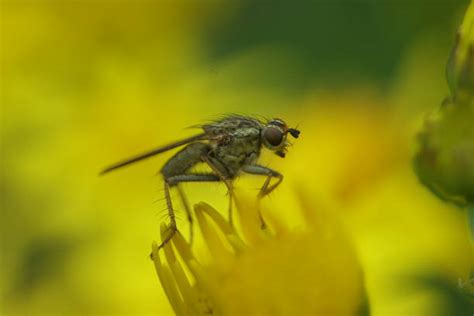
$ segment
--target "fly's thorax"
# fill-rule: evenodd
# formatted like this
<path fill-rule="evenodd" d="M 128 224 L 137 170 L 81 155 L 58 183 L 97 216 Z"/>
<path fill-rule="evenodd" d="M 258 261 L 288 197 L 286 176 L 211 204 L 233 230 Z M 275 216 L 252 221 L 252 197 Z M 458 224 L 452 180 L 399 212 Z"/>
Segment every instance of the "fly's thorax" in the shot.
<path fill-rule="evenodd" d="M 228 169 L 231 174 L 236 175 L 241 168 L 245 165 L 255 163 L 259 156 L 262 144 L 261 143 L 260 130 L 253 128 L 248 129 L 242 129 L 232 134 L 231 141 L 225 144 L 214 144 L 213 148 L 213 152 L 216 158 Z"/>
<path fill-rule="evenodd" d="M 264 126 L 259 120 L 253 118 L 236 115 L 232 115 L 221 120 L 206 124 L 201 126 L 207 135 L 222 135 L 254 133 L 256 129 L 259 133 Z"/>

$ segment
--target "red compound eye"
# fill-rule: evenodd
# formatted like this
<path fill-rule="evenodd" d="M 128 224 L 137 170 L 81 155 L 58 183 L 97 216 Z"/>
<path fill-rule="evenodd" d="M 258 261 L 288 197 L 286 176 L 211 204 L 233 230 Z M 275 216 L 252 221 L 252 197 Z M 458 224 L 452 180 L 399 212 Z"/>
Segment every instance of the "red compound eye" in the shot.
<path fill-rule="evenodd" d="M 281 130 L 275 127 L 266 127 L 263 133 L 263 136 L 267 143 L 275 147 L 279 146 L 282 143 L 284 134 Z"/>

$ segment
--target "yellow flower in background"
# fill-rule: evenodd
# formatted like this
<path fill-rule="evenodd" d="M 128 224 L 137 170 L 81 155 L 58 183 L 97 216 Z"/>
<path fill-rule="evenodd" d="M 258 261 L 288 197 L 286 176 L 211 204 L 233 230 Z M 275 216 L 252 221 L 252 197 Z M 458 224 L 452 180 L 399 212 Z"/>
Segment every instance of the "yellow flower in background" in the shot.
<path fill-rule="evenodd" d="M 140 2 L 133 5 L 129 2 L 21 1 L 2 1 L 0 5 L 1 17 L 1 152 L 1 233 L 0 313 L 5 315 L 140 314 L 171 314 L 169 306 L 152 278 L 153 270 L 147 257 L 149 241 L 153 238 L 158 226 L 157 190 L 152 181 L 156 166 L 145 165 L 144 173 L 137 172 L 121 177 L 99 179 L 97 174 L 101 167 L 113 159 L 179 135 L 168 132 L 176 126 L 187 126 L 195 123 L 190 109 L 196 105 L 192 96 L 183 98 L 184 82 L 194 80 L 201 54 L 198 35 L 204 26 L 216 19 L 216 3 L 164 2 Z M 219 9 L 219 15 L 234 6 Z M 141 210 L 131 214 L 130 209 Z M 184 118 L 181 112 L 190 114 Z"/>
<path fill-rule="evenodd" d="M 218 8 L 214 2 L 141 2 L 135 6 L 122 3 L 30 3 L 2 2 L 2 110 L 2 206 L 2 236 L 1 313 L 8 315 L 61 314 L 117 314 L 170 315 L 174 312 L 154 275 L 152 262 L 148 259 L 149 243 L 159 232 L 160 191 L 160 178 L 152 176 L 169 156 L 165 155 L 111 177 L 97 178 L 99 169 L 115 159 L 191 134 L 184 128 L 227 111 L 285 117 L 304 132 L 285 159 L 264 155 L 263 161 L 285 175 L 284 183 L 263 202 L 264 214 L 274 230 L 263 233 L 254 222 L 257 208 L 249 203 L 240 207 L 242 219 L 237 232 L 231 231 L 214 210 L 225 211 L 227 199 L 221 185 L 190 185 L 186 187 L 191 202 L 205 201 L 215 208 L 199 203 L 195 212 L 201 231 L 191 250 L 179 237 L 160 254 L 163 283 L 176 291 L 168 296 L 177 313 L 198 312 L 235 313 L 246 308 L 264 313 L 270 305 L 281 311 L 332 311 L 354 314 L 363 306 L 365 288 L 372 315 L 433 315 L 444 301 L 438 287 L 405 285 L 405 281 L 427 271 L 452 285 L 467 278 L 473 260 L 462 213 L 434 198 L 417 180 L 410 165 L 413 130 L 407 128 L 407 121 L 420 120 L 419 100 L 436 97 L 437 89 L 414 89 L 433 82 L 435 62 L 427 58 L 426 46 L 419 44 L 423 65 L 416 62 L 407 66 L 419 75 L 401 74 L 399 80 L 413 90 L 395 90 L 406 112 L 396 111 L 400 105 L 370 83 L 362 87 L 351 81 L 349 87 L 323 91 L 310 85 L 301 93 L 290 93 L 281 87 L 259 86 L 255 80 L 267 70 L 280 67 L 291 69 L 294 56 L 272 59 L 275 47 L 257 47 L 211 64 L 204 61 L 203 29 L 218 20 L 225 20 L 238 4 Z M 250 191 L 261 186 L 261 179 L 242 177 L 235 186 Z M 419 93 L 414 99 L 406 100 L 410 93 Z M 306 192 L 304 200 L 294 192 Z M 305 301 L 308 290 L 314 300 Z M 188 279 L 179 276 L 181 268 Z M 182 220 L 180 231 L 187 231 Z"/>
<path fill-rule="evenodd" d="M 268 212 L 266 218 L 271 230 L 261 230 L 256 205 L 238 203 L 237 211 L 244 241 L 239 235 L 215 209 L 205 203 L 200 203 L 195 206 L 195 215 L 211 258 L 203 264 L 180 233 L 164 247 L 164 254 L 159 253 L 156 242 L 153 246 L 153 256 L 156 269 L 162 285 L 174 310 L 177 315 L 362 315 L 366 308 L 364 295 L 363 276 L 355 254 L 342 226 L 334 218 L 335 214 L 312 208 L 308 203 L 302 203 L 301 209 L 306 223 L 306 229 L 298 231 L 290 229 L 286 223 L 279 222 Z M 162 238 L 166 237 L 166 227 L 162 225 Z M 297 212 L 293 209 L 285 209 L 286 212 Z"/>
<path fill-rule="evenodd" d="M 329 105 L 327 109 L 316 109 L 305 114 L 312 119 L 301 126 L 302 136 L 294 147 L 295 155 L 288 155 L 288 161 L 283 162 L 287 177 L 294 181 L 303 178 L 315 201 L 322 200 L 331 207 L 331 211 L 339 213 L 355 246 L 365 277 L 371 312 L 375 315 L 404 314 L 424 315 L 436 312 L 435 302 L 442 303 L 436 291 L 427 287 L 414 289 L 405 281 L 420 274 L 429 273 L 447 280 L 452 288 L 456 290 L 458 278 L 466 279 L 469 275 L 474 256 L 469 242 L 465 215 L 454 207 L 441 202 L 420 184 L 411 165 L 411 149 L 415 128 L 400 129 L 410 118 L 406 116 L 393 116 L 393 108 L 384 108 L 382 99 L 366 93 L 346 93 L 342 99 L 334 96 L 316 95 L 305 100 L 306 104 L 323 103 Z M 286 184 L 276 194 L 290 195 L 286 191 L 290 185 Z M 284 198 L 275 196 L 272 201 L 277 205 L 283 204 Z"/>

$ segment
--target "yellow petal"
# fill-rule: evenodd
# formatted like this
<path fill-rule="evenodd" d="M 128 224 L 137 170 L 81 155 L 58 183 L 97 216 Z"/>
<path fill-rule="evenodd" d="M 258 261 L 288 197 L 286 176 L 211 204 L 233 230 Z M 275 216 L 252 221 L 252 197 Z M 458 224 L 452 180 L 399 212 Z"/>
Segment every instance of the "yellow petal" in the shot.
<path fill-rule="evenodd" d="M 234 251 L 239 252 L 243 250 L 245 246 L 245 244 L 241 238 L 237 234 L 235 230 L 219 212 L 205 202 L 199 202 L 199 207 L 202 212 L 207 214 L 214 222 L 225 236 L 229 242 L 233 247 Z"/>
<path fill-rule="evenodd" d="M 241 200 L 240 201 L 237 208 L 238 212 L 238 216 L 242 233 L 247 244 L 254 246 L 259 244 L 265 239 L 265 235 L 261 228 L 261 221 L 259 219 L 255 201 L 253 205 L 249 202 L 249 199 Z"/>
<path fill-rule="evenodd" d="M 217 229 L 220 226 L 213 225 L 213 224 L 208 217 L 204 215 L 204 209 L 206 208 L 210 209 L 211 208 L 208 204 L 200 203 L 195 206 L 195 211 L 196 217 L 205 241 L 207 248 L 208 248 L 213 259 L 217 261 L 218 265 L 224 265 L 231 260 L 234 255 L 230 249 L 230 245 L 225 245 Z"/>
<path fill-rule="evenodd" d="M 186 308 L 184 303 L 181 297 L 175 281 L 168 267 L 164 266 L 161 261 L 157 243 L 153 241 L 152 248 L 153 260 L 158 277 L 171 306 L 176 314 L 177 315 L 186 315 Z"/>

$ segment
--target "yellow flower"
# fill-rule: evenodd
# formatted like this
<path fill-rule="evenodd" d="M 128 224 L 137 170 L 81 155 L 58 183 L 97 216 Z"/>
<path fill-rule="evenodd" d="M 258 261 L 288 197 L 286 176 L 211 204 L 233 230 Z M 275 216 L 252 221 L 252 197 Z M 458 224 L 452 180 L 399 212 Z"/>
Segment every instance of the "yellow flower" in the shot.
<path fill-rule="evenodd" d="M 210 261 L 205 263 L 179 233 L 163 248 L 164 255 L 158 251 L 157 244 L 153 243 L 153 257 L 158 276 L 176 315 L 356 315 L 365 309 L 363 278 L 359 264 L 352 247 L 338 221 L 321 210 L 314 209 L 302 198 L 302 211 L 307 227 L 302 231 L 289 230 L 285 224 L 277 221 L 268 211 L 264 213 L 270 229 L 261 231 L 255 204 L 238 202 L 241 234 L 239 233 L 211 206 L 202 202 L 195 205 L 195 216 L 210 255 Z M 166 234 L 166 225 L 162 225 L 162 239 Z"/>

